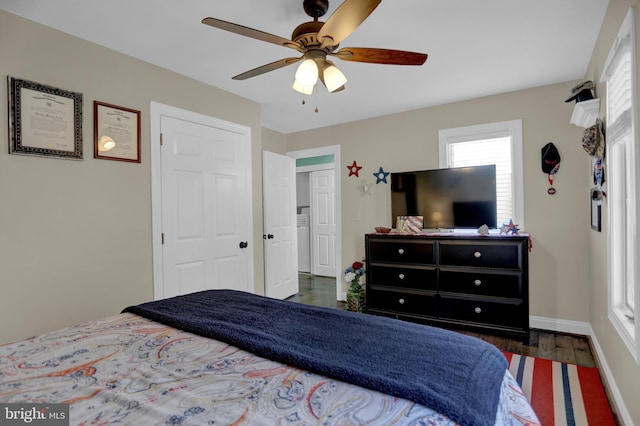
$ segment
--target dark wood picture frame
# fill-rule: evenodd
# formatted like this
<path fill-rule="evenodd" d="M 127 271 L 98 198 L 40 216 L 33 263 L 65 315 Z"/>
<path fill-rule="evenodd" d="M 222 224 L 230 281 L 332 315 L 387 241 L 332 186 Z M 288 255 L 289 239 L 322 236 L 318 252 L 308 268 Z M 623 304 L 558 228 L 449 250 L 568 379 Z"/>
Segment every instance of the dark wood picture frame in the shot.
<path fill-rule="evenodd" d="M 82 139 L 82 94 L 61 89 L 26 80 L 7 76 L 8 94 L 9 132 L 9 153 L 13 154 L 83 160 Z"/>
<path fill-rule="evenodd" d="M 141 163 L 141 111 L 98 101 L 94 101 L 94 158 L 126 162 Z"/>
<path fill-rule="evenodd" d="M 591 223 L 591 228 L 597 232 L 601 232 L 601 214 L 603 193 L 601 189 L 596 188 L 592 188 L 590 191 L 591 215 L 590 213 Z"/>

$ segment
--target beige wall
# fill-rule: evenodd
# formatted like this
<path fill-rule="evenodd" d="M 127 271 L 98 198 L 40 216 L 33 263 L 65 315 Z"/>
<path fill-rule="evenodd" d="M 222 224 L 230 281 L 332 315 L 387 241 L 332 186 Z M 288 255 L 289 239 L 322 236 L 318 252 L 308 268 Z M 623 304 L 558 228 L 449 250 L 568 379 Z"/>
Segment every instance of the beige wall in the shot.
<path fill-rule="evenodd" d="M 379 184 L 373 187 L 371 195 L 360 196 L 356 187 L 362 180 L 349 176 L 346 166 L 356 160 L 362 167 L 360 177 L 375 184 L 374 173 L 381 167 L 388 172 L 438 168 L 438 129 L 517 119 L 522 119 L 523 128 L 525 225 L 532 238 L 533 249 L 530 255 L 530 303 L 532 315 L 578 321 L 589 321 L 588 269 L 582 265 L 588 256 L 589 218 L 587 167 L 580 142 L 582 131 L 569 123 L 573 105 L 563 103 L 572 86 L 572 82 L 483 98 L 368 120 L 288 135 L 288 151 L 324 145 L 328 141 L 341 146 L 343 178 L 342 187 L 343 264 L 348 264 L 364 256 L 364 235 L 375 227 L 391 225 L 389 185 Z M 551 140 L 558 148 L 563 159 L 554 183 L 558 193 L 553 196 L 547 194 L 548 180 L 541 170 L 541 148 Z"/>
<path fill-rule="evenodd" d="M 607 253 L 607 205 L 606 198 L 603 207 L 603 228 L 601 233 L 589 232 L 590 254 L 589 258 L 590 286 L 590 321 L 610 367 L 616 382 L 622 394 L 627 396 L 626 405 L 635 423 L 640 425 L 640 406 L 637 399 L 640 394 L 640 367 L 633 359 L 630 353 L 607 318 L 607 276 L 608 272 Z M 635 18 L 636 70 L 640 69 L 640 15 L 639 0 L 610 0 L 608 9 L 589 66 L 586 77 L 596 83 L 597 96 L 602 99 L 601 103 L 600 116 L 606 119 L 605 99 L 606 95 L 606 85 L 599 83 L 605 61 L 629 7 L 635 7 Z M 640 100 L 640 93 L 636 93 L 636 97 Z M 589 159 L 584 159 L 585 163 L 589 164 Z"/>
<path fill-rule="evenodd" d="M 0 84 L 0 114 L 0 219 L 0 343 L 87 320 L 115 314 L 128 305 L 150 300 L 153 296 L 149 127 L 149 102 L 154 101 L 208 115 L 250 127 L 252 134 L 254 246 L 256 292 L 263 293 L 261 146 L 260 105 L 250 101 L 4 12 L 0 10 L 0 74 L 4 80 L 9 75 L 83 94 L 83 139 L 84 161 L 8 155 L 7 84 Z M 93 99 L 140 110 L 142 121 L 142 164 L 137 164 L 93 159 Z"/>
<path fill-rule="evenodd" d="M 285 155 L 286 151 L 286 135 L 266 128 L 262 128 L 262 148 L 263 150 Z"/>

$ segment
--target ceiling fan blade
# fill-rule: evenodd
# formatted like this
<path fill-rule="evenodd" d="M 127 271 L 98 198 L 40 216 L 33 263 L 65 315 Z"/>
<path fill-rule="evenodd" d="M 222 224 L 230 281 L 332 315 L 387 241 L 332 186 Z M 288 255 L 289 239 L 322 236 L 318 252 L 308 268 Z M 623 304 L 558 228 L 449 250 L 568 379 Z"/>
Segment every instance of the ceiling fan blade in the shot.
<path fill-rule="evenodd" d="M 324 24 L 317 36 L 318 39 L 321 43 L 321 48 L 337 45 L 354 31 L 373 11 L 381 2 L 381 0 L 345 0 L 335 11 Z"/>
<path fill-rule="evenodd" d="M 232 77 L 232 79 L 237 80 L 243 80 L 257 76 L 289 65 L 300 61 L 303 57 L 298 58 L 287 58 L 277 61 L 255 68 L 251 70 Z"/>
<path fill-rule="evenodd" d="M 303 52 L 304 51 L 303 46 L 298 43 L 282 37 L 244 26 L 210 17 L 202 19 L 202 23 L 213 27 L 234 33 L 266 42 L 287 47 Z"/>
<path fill-rule="evenodd" d="M 349 61 L 381 64 L 402 65 L 423 65 L 429 55 L 421 53 L 389 49 L 369 48 L 343 48 L 336 52 L 330 54 L 344 60 Z"/>

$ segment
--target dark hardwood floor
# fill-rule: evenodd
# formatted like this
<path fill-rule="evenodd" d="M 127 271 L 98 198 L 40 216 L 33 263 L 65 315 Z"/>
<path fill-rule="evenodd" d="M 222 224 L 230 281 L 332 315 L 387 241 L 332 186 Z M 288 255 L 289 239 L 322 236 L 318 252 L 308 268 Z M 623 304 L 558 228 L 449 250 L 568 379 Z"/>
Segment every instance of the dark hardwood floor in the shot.
<path fill-rule="evenodd" d="M 596 366 L 596 362 L 588 336 L 575 335 L 532 329 L 529 341 L 524 343 L 507 337 L 463 331 L 460 332 L 480 338 L 493 344 L 501 350 L 519 354 L 531 356 L 590 367 Z M 336 301 L 335 278 L 323 277 L 300 273 L 299 278 L 300 292 L 287 300 L 318 306 L 345 309 L 345 303 Z"/>

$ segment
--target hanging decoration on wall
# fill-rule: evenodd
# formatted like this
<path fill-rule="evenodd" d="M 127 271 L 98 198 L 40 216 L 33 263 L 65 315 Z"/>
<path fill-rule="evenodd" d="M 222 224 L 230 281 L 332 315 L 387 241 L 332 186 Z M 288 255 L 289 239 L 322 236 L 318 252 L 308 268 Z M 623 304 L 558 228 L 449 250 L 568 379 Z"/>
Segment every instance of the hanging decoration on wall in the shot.
<path fill-rule="evenodd" d="M 605 139 L 603 122 L 597 117 L 595 125 L 586 128 L 582 140 L 582 146 L 589 156 L 599 159 L 604 158 L 605 143 Z"/>
<path fill-rule="evenodd" d="M 547 174 L 550 186 L 547 191 L 549 195 L 554 195 L 556 193 L 556 189 L 553 186 L 554 175 L 558 172 L 560 164 L 560 156 L 558 150 L 552 142 L 550 142 L 541 149 L 541 165 L 543 173 Z"/>
<path fill-rule="evenodd" d="M 602 189 L 602 185 L 605 181 L 604 164 L 604 153 L 602 158 L 596 158 L 592 157 L 593 163 L 593 179 L 595 187 L 591 188 L 590 192 L 591 208 L 591 228 L 597 232 L 601 232 L 601 213 L 602 205 L 606 192 Z"/>
<path fill-rule="evenodd" d="M 571 102 L 575 100 L 577 103 L 585 101 L 594 99 L 593 92 L 595 88 L 594 82 L 589 80 L 581 83 L 572 88 L 569 96 L 565 100 L 565 102 Z"/>
<path fill-rule="evenodd" d="M 361 184 L 357 186 L 357 188 L 360 192 L 360 196 L 362 197 L 365 195 L 372 195 L 371 190 L 371 189 L 374 185 L 373 183 L 369 183 L 365 180 L 363 179 Z"/>
<path fill-rule="evenodd" d="M 359 172 L 361 168 L 362 170 L 362 166 L 358 166 L 355 160 L 354 160 L 352 165 L 350 165 L 346 166 L 349 171 L 348 177 L 355 176 L 355 177 L 359 177 Z"/>
<path fill-rule="evenodd" d="M 594 160 L 593 169 L 593 177 L 594 185 L 599 188 L 605 183 L 604 159 L 605 158 L 599 158 Z"/>
<path fill-rule="evenodd" d="M 372 174 L 376 177 L 376 184 L 378 184 L 382 182 L 386 184 L 388 183 L 387 180 L 387 176 L 391 173 L 387 172 L 384 172 L 383 168 L 381 165 L 378 172 Z"/>

